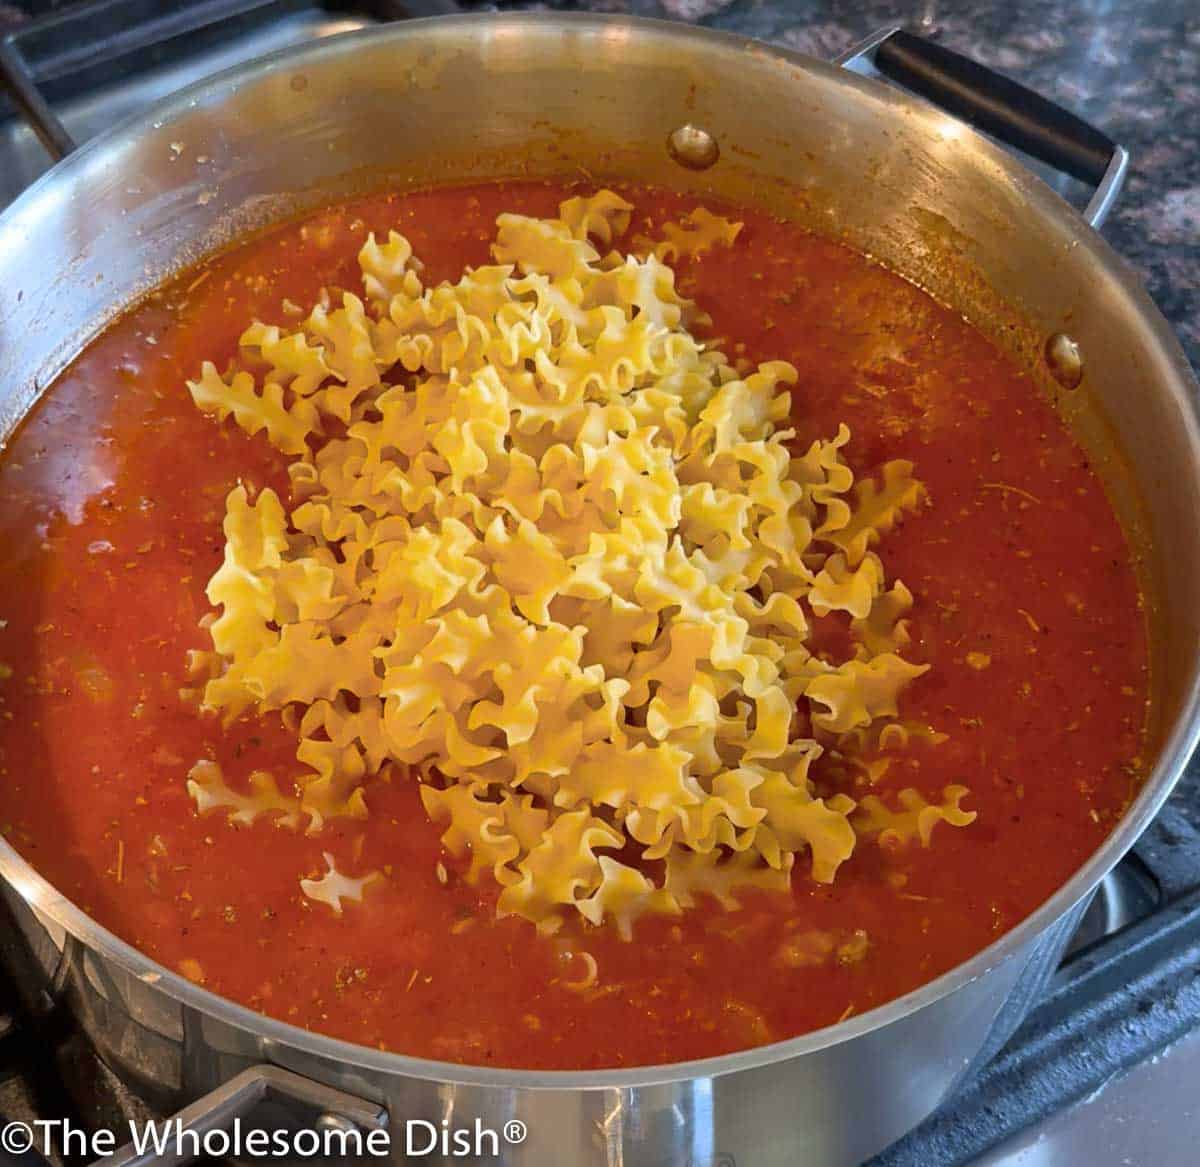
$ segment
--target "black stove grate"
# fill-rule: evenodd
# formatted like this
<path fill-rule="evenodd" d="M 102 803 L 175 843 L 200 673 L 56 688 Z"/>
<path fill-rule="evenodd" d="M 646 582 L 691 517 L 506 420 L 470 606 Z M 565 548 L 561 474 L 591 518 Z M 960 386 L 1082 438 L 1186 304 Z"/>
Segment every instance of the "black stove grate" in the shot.
<path fill-rule="evenodd" d="M 192 55 L 211 45 L 226 42 L 250 30 L 293 13 L 318 8 L 331 13 L 365 16 L 378 22 L 458 11 L 456 0 L 328 0 L 315 4 L 310 0 L 140 0 L 92 0 L 86 3 L 61 4 L 40 0 L 15 6 L 48 14 L 27 23 L 14 21 L 7 37 L 25 61 L 29 77 L 49 103 L 57 103 L 117 81 L 135 71 L 154 69 L 182 55 Z"/>

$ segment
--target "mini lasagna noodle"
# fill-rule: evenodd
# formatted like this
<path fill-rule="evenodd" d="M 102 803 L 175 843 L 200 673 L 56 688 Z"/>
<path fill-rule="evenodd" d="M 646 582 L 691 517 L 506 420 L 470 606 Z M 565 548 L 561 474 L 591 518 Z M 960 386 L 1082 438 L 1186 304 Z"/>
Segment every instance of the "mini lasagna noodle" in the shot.
<path fill-rule="evenodd" d="M 608 190 L 562 202 L 557 219 L 500 214 L 490 264 L 430 286 L 404 236 L 370 237 L 359 255 L 363 293 L 323 298 L 297 327 L 253 322 L 241 337 L 241 359 L 224 374 L 209 362 L 189 388 L 199 409 L 265 438 L 290 460 L 291 502 L 238 485 L 226 499 L 224 563 L 209 582 L 211 650 L 192 657 L 202 708 L 227 718 L 278 710 L 297 738 L 294 773 L 237 775 L 232 788 L 215 762 L 197 760 L 188 782 L 197 806 L 246 824 L 261 816 L 315 834 L 331 819 L 369 815 L 371 781 L 389 766 L 412 771 L 447 851 L 500 886 L 497 910 L 553 932 L 571 918 L 612 925 L 626 938 L 643 913 L 678 915 L 703 893 L 736 908 L 738 888 L 786 889 L 798 858 L 825 884 L 863 841 L 929 844 L 935 824 L 969 825 L 962 785 L 947 786 L 940 804 L 904 788 L 897 804 L 818 790 L 810 769 L 824 751 L 850 755 L 865 740 L 903 733 L 897 696 L 929 667 L 906 658 L 911 592 L 887 574 L 878 539 L 927 499 L 910 461 L 894 460 L 858 483 L 844 457 L 848 427 L 799 449 L 787 420 L 805 399 L 793 367 L 779 360 L 748 367 L 702 338 L 708 321 L 678 290 L 671 261 L 735 243 L 740 225 L 698 208 L 659 242 L 636 235 L 622 251 L 634 207 Z M 853 650 L 841 660 L 813 649 L 812 622 L 833 612 L 847 621 Z M 336 912 L 366 886 L 336 872 L 331 859 L 325 881 L 307 881 Z"/>

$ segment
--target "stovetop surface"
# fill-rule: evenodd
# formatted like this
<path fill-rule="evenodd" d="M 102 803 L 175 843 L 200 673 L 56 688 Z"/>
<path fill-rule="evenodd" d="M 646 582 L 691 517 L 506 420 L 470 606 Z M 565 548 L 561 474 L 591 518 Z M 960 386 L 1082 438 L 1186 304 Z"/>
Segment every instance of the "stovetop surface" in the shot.
<path fill-rule="evenodd" d="M 1200 768 L 1194 762 L 1161 816 L 1102 888 L 1049 992 L 1008 1046 L 927 1123 L 876 1160 L 875 1167 L 914 1167 L 1156 1164 L 1166 1167 L 1198 1161 L 1191 1145 L 1200 1134 L 1200 1106 L 1185 1085 L 1200 1080 L 1200 840 Z M 1082 114 L 1132 150 L 1131 178 L 1104 234 L 1142 277 L 1196 366 L 1200 358 L 1200 6 L 1193 0 L 1146 0 L 1125 7 L 1086 0 L 707 0 L 598 0 L 589 3 L 461 5 L 465 7 L 585 7 L 685 18 L 773 40 L 827 59 L 880 26 L 904 23 L 1002 71 Z M 68 130 L 79 141 L 189 82 L 262 53 L 385 19 L 445 9 L 445 0 L 321 4 L 290 0 L 204 0 L 187 4 L 108 0 L 94 7 L 104 18 L 52 24 L 25 43 L 27 57 Z M 68 1116 L 93 1127 L 113 1128 L 146 1111 L 94 1055 L 70 1020 L 45 1002 L 22 1000 L 18 985 L 0 982 L 0 1117 Z M 45 170 L 47 159 L 31 132 L 0 106 L 0 208 Z M 0 6 L 0 30 L 23 25 L 57 5 L 30 0 Z M 180 35 L 182 9 L 207 7 L 221 25 L 209 33 Z M 12 947 L 0 922 L 0 950 Z M 0 964 L 20 965 L 13 949 Z"/>

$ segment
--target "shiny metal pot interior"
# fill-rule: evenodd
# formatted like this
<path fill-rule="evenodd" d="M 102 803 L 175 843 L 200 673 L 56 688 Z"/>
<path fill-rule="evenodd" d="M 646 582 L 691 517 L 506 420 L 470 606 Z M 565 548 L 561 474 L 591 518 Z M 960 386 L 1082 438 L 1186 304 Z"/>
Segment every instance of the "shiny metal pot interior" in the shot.
<path fill-rule="evenodd" d="M 1106 844 L 1048 904 L 985 952 L 910 996 L 815 1034 L 719 1059 L 636 1070 L 584 1074 L 506 1071 L 434 1063 L 352 1046 L 261 1017 L 180 979 L 108 934 L 42 880 L 4 843 L 0 852 L 6 891 L 49 979 L 70 998 L 111 1064 L 171 1106 L 197 1098 L 246 1069 L 267 1062 L 384 1106 L 395 1129 L 409 1119 L 526 1123 L 528 1138 L 501 1151 L 509 1164 L 718 1164 L 854 1164 L 916 1124 L 1009 1031 L 1056 962 L 1082 903 L 1156 810 L 1195 743 L 1200 652 L 1200 447 L 1195 384 L 1169 330 L 1129 272 L 1085 223 L 1007 155 L 932 106 L 825 64 L 749 41 L 673 26 L 599 18 L 497 16 L 412 23 L 339 38 L 255 63 L 194 88 L 90 143 L 33 186 L 0 219 L 0 427 L 7 433 L 85 341 L 145 290 L 252 227 L 386 182 L 398 188 L 496 176 L 577 172 L 663 183 L 766 207 L 868 251 L 956 307 L 1034 369 L 1048 335 L 1069 330 L 1087 361 L 1083 387 L 1061 397 L 1063 408 L 1114 484 L 1114 501 L 1142 533 L 1155 610 L 1156 764 L 1143 793 Z M 665 149 L 669 133 L 689 121 L 716 137 L 722 160 L 704 172 L 681 168 Z M 376 1109 L 318 1092 L 315 1101 L 370 1124 Z M 228 1091 L 206 1112 L 214 1122 L 233 1105 Z"/>

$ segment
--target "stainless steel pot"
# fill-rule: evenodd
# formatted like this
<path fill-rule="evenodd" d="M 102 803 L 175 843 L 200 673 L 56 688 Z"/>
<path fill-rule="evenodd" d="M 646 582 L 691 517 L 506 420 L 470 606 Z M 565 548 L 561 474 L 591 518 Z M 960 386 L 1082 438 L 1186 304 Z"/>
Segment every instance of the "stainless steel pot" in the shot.
<path fill-rule="evenodd" d="M 67 995 L 111 1064 L 171 1105 L 202 1099 L 186 1115 L 203 1129 L 226 1121 L 263 1092 L 297 1098 L 361 1126 L 391 1121 L 394 1161 L 403 1161 L 405 1120 L 526 1124 L 527 1138 L 500 1150 L 509 1165 L 853 1164 L 881 1149 L 929 1113 L 971 1066 L 1007 1036 L 1055 963 L 1084 901 L 1160 806 L 1197 739 L 1200 656 L 1200 440 L 1196 385 L 1168 328 L 1128 270 L 1082 219 L 1004 152 L 930 104 L 829 65 L 743 39 L 672 26 L 595 17 L 496 16 L 420 22 L 344 37 L 266 59 L 197 86 L 87 144 L 27 191 L 0 219 L 0 425 L 8 432 L 83 343 L 145 290 L 249 228 L 386 181 L 397 187 L 521 173 L 634 177 L 762 205 L 869 251 L 959 309 L 1037 371 L 1047 337 L 1069 332 L 1087 364 L 1082 387 L 1070 394 L 1042 378 L 1114 484 L 1113 498 L 1129 524 L 1143 533 L 1154 615 L 1155 764 L 1142 793 L 1103 847 L 1037 912 L 981 954 L 907 997 L 819 1032 L 743 1053 L 697 1062 L 600 1073 L 519 1072 L 436 1063 L 343 1043 L 257 1015 L 185 981 L 107 933 L 0 843 L 0 874 L 53 990 Z M 681 168 L 665 144 L 682 122 L 699 126 L 718 142 L 722 160 L 707 170 Z M 1121 155 L 1117 151 L 1094 213 L 1101 213 L 1119 178 Z"/>

